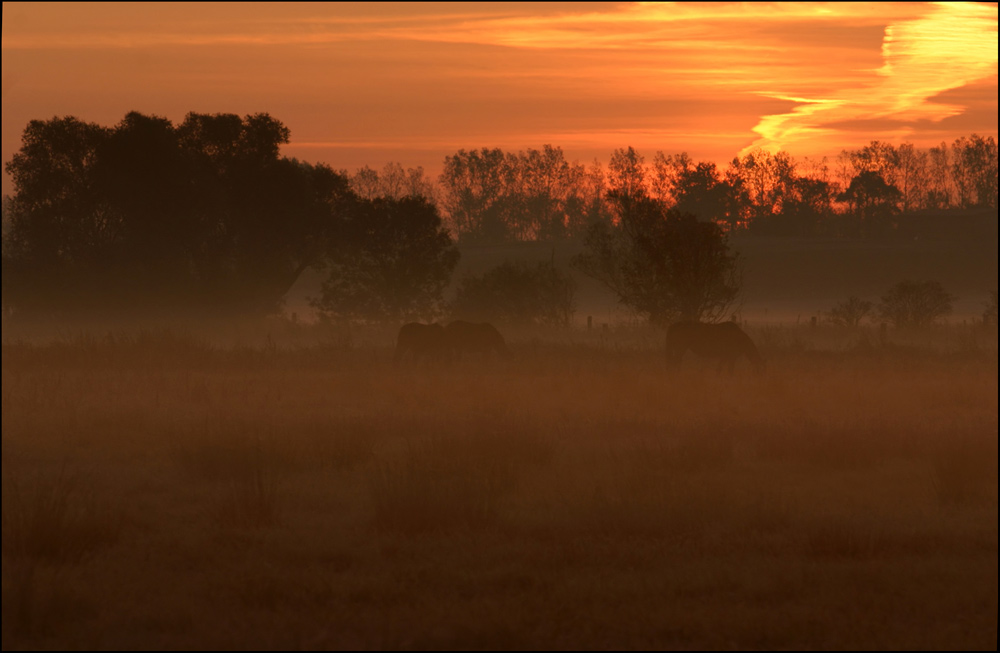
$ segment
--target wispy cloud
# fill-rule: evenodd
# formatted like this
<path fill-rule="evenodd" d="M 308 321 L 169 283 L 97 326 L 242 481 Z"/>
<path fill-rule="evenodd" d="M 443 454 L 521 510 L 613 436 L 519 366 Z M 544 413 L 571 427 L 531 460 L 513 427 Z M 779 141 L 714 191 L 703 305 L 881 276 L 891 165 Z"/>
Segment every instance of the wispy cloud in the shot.
<path fill-rule="evenodd" d="M 28 119 L 90 109 L 91 121 L 136 108 L 181 118 L 185 111 L 271 111 L 292 128 L 293 145 L 305 151 L 339 152 L 440 150 L 439 160 L 456 146 L 537 147 L 546 142 L 606 158 L 615 147 L 673 150 L 722 161 L 749 146 L 787 149 L 794 154 L 832 153 L 874 133 L 880 138 L 935 132 L 971 107 L 996 107 L 995 87 L 980 82 L 997 72 L 997 6 L 972 3 L 573 3 L 239 3 L 131 3 L 5 3 L 3 32 L 4 156 L 9 158 Z M 960 88 L 977 90 L 975 94 L 955 94 Z"/>
<path fill-rule="evenodd" d="M 997 74 L 997 7 L 971 3 L 937 3 L 922 17 L 886 25 L 882 51 L 883 63 L 864 87 L 839 90 L 822 99 L 790 98 L 777 93 L 767 94 L 773 97 L 793 100 L 799 103 L 790 113 L 764 116 L 754 130 L 762 137 L 750 146 L 774 149 L 793 149 L 805 140 L 833 133 L 846 122 L 890 119 L 898 123 L 897 130 L 904 136 L 913 131 L 920 120 L 936 122 L 963 112 L 965 106 L 931 101 L 935 96 Z"/>

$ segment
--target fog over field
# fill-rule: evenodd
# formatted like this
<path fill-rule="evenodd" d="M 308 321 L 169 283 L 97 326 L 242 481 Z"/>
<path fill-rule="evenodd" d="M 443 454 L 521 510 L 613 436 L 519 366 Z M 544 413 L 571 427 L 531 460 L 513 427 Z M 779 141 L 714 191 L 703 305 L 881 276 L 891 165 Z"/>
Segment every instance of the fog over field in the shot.
<path fill-rule="evenodd" d="M 884 242 L 863 242 L 839 239 L 734 236 L 730 243 L 740 254 L 743 266 L 743 292 L 739 314 L 756 324 L 784 324 L 809 321 L 813 316 L 820 317 L 837 303 L 855 294 L 875 301 L 900 279 L 937 279 L 956 296 L 949 321 L 958 322 L 980 319 L 996 282 L 998 262 L 996 221 L 989 225 L 933 238 L 914 238 Z M 633 318 L 600 283 L 573 269 L 570 262 L 584 247 L 578 242 L 465 245 L 451 285 L 453 290 L 464 273 L 481 274 L 509 259 L 537 262 L 555 260 L 577 283 L 575 321 L 581 327 L 589 314 L 599 323 Z M 306 273 L 287 297 L 287 311 L 308 320 L 311 313 L 307 298 L 317 295 L 318 275 Z"/>
<path fill-rule="evenodd" d="M 997 645 L 997 209 L 955 210 L 933 216 L 940 233 L 903 220 L 885 237 L 771 237 L 727 230 L 647 198 L 611 205 L 619 221 L 593 223 L 586 238 L 496 242 L 451 238 L 435 205 L 419 197 L 359 199 L 345 186 L 326 263 L 303 270 L 273 255 L 286 232 L 265 233 L 262 250 L 245 237 L 218 261 L 198 254 L 179 269 L 168 255 L 98 255 L 67 238 L 57 266 L 27 247 L 5 249 L 2 364 L 3 648 L 239 649 L 872 648 L 992 649 Z M 13 242 L 29 243 L 48 205 L 14 204 Z M 284 172 L 345 185 L 340 175 L 297 165 Z"/>
<path fill-rule="evenodd" d="M 741 359 L 732 374 L 690 353 L 674 368 L 666 363 L 662 330 L 628 318 L 602 326 L 619 312 L 559 328 L 500 325 L 512 356 L 472 355 L 451 361 L 411 360 L 392 365 L 397 327 L 312 324 L 303 319 L 147 321 L 126 325 L 92 321 L 43 325 L 5 318 L 3 353 L 3 643 L 6 648 L 558 648 L 993 648 L 997 637 L 997 328 L 968 318 L 912 331 L 809 323 L 819 300 L 789 310 L 803 320 L 747 320 L 745 328 L 768 364 L 762 375 Z M 489 247 L 462 253 L 469 265 L 491 266 Z M 788 282 L 766 290 L 776 297 L 802 292 L 801 279 Z"/>
<path fill-rule="evenodd" d="M 359 200 L 345 190 L 347 225 L 326 264 L 305 269 L 284 292 L 270 281 L 289 276 L 272 258 L 225 258 L 218 277 L 161 276 L 142 259 L 124 258 L 124 275 L 92 267 L 30 268 L 40 261 L 6 249 L 2 360 L 3 648 L 233 649 L 880 648 L 992 649 L 997 645 L 997 209 L 959 210 L 932 215 L 933 230 L 904 219 L 885 237 L 771 237 L 723 229 L 652 201 L 617 205 L 618 223 L 596 223 L 585 238 L 503 242 L 452 239 L 433 204 L 416 197 Z M 25 221 L 45 212 L 14 205 Z"/>

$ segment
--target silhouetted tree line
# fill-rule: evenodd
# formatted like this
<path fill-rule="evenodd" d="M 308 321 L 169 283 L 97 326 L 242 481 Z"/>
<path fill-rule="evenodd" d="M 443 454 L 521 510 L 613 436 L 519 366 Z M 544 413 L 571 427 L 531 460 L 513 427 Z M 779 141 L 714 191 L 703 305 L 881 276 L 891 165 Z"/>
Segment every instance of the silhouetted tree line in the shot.
<path fill-rule="evenodd" d="M 134 112 L 110 129 L 70 117 L 31 121 L 24 132 L 21 150 L 5 165 L 14 180 L 15 195 L 4 199 L 2 295 L 5 307 L 30 310 L 189 308 L 255 313 L 273 312 L 305 269 L 319 269 L 324 275 L 313 307 L 330 320 L 414 320 L 453 310 L 496 313 L 502 319 L 566 324 L 572 311 L 572 282 L 557 269 L 508 263 L 481 276 L 464 278 L 452 303 L 443 298 L 460 255 L 442 213 L 460 240 L 493 242 L 579 238 L 586 246 L 573 265 L 609 287 L 624 305 L 662 325 L 676 319 L 721 320 L 740 294 L 740 261 L 727 243 L 729 233 L 870 236 L 899 230 L 903 217 L 921 210 L 997 208 L 997 147 L 993 139 L 973 135 L 925 152 L 878 142 L 840 155 L 834 170 L 825 162 L 798 164 L 787 154 L 758 151 L 734 159 L 724 172 L 712 164 L 658 151 L 650 165 L 631 147 L 614 151 L 607 167 L 568 162 L 560 148 L 549 146 L 516 154 L 485 148 L 446 156 L 444 171 L 435 183 L 422 170 L 389 163 L 380 172 L 367 167 L 351 174 L 281 156 L 279 147 L 289 141 L 289 129 L 269 115 L 189 114 L 181 124 Z"/>
<path fill-rule="evenodd" d="M 280 156 L 278 148 L 289 140 L 289 129 L 270 115 L 190 114 L 176 127 L 168 119 L 131 112 L 115 127 L 107 128 L 70 117 L 31 122 L 24 131 L 22 148 L 5 167 L 13 178 L 15 193 L 4 205 L 3 262 L 3 298 L 5 307 L 32 310 L 187 308 L 256 313 L 272 312 L 306 268 L 321 268 L 328 274 L 314 305 L 333 318 L 363 314 L 386 318 L 414 318 L 434 309 L 457 261 L 458 252 L 433 203 L 419 194 L 423 188 L 411 186 L 390 196 L 360 196 L 345 173 Z"/>
<path fill-rule="evenodd" d="M 496 242 L 572 238 L 584 241 L 584 251 L 572 261 L 576 268 L 607 286 L 624 306 L 656 324 L 665 325 L 676 318 L 717 321 L 734 305 L 741 289 L 741 271 L 738 255 L 730 250 L 724 220 L 736 224 L 740 210 L 730 186 L 719 180 L 714 164 L 695 164 L 685 155 L 674 157 L 659 155 L 654 163 L 655 175 L 650 176 L 634 148 L 615 151 L 606 173 L 598 163 L 589 168 L 567 162 L 561 149 L 546 145 L 543 149 L 511 154 L 498 149 L 464 150 L 446 158 L 439 196 L 460 239 L 475 242 Z M 531 266 L 509 261 L 479 277 L 465 275 L 450 306 L 453 315 L 511 322 L 567 324 L 572 314 L 574 288 L 571 279 L 550 265 Z M 389 165 L 381 175 L 365 167 L 351 178 L 352 185 L 384 193 L 399 185 L 398 179 L 422 180 L 422 170 L 401 171 L 401 167 Z M 418 185 L 430 194 L 428 185 Z"/>
<path fill-rule="evenodd" d="M 526 152 L 506 153 L 499 149 L 462 150 L 446 158 L 444 170 L 440 177 L 442 206 L 460 239 L 491 242 L 560 239 L 584 235 L 590 223 L 606 219 L 607 211 L 603 198 L 605 192 L 603 174 L 598 165 L 588 169 L 580 164 L 567 162 L 561 149 L 546 144 L 541 151 L 530 149 Z"/>
<path fill-rule="evenodd" d="M 922 151 L 910 144 L 894 145 L 877 141 L 856 150 L 843 150 L 832 166 L 827 160 L 796 162 L 788 153 L 757 150 L 733 159 L 723 172 L 712 162 L 695 162 L 685 153 L 670 156 L 658 151 L 650 164 L 631 147 L 615 150 L 606 169 L 596 162 L 589 167 L 566 161 L 561 149 L 546 145 L 543 149 L 509 154 L 499 149 L 462 150 L 445 159 L 445 170 L 439 178 L 441 204 L 461 240 L 507 241 L 585 237 L 591 223 L 612 221 L 620 198 L 647 197 L 677 211 L 721 224 L 727 230 L 772 235 L 866 237 L 887 235 L 907 227 L 907 217 L 926 211 L 997 209 L 997 144 L 993 138 L 974 135 Z"/>

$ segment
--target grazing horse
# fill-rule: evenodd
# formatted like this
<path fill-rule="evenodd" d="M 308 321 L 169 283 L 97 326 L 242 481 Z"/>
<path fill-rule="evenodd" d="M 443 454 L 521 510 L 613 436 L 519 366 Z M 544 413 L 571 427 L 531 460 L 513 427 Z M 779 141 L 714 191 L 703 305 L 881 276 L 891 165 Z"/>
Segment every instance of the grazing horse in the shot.
<path fill-rule="evenodd" d="M 669 326 L 666 338 L 666 348 L 668 363 L 673 364 L 679 363 L 685 352 L 689 350 L 702 357 L 719 359 L 719 372 L 724 366 L 732 373 L 738 358 L 745 357 L 759 374 L 763 371 L 764 361 L 750 337 L 734 322 L 726 322 L 715 324 L 702 323 L 694 321 L 682 321 Z"/>
<path fill-rule="evenodd" d="M 439 324 L 406 323 L 399 330 L 393 361 L 397 366 L 408 353 L 415 360 L 443 360 L 448 356 L 449 350 L 444 327 Z"/>
<path fill-rule="evenodd" d="M 444 329 L 448 345 L 455 356 L 460 357 L 464 354 L 476 354 L 487 355 L 493 353 L 505 358 L 511 355 L 503 337 L 491 323 L 473 323 L 459 320 L 449 323 Z"/>

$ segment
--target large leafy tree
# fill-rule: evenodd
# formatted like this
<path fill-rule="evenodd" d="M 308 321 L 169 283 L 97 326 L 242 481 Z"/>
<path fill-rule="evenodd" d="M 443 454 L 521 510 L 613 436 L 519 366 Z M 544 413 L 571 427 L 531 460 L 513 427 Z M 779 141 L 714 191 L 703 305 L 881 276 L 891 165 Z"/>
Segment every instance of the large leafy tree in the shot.
<path fill-rule="evenodd" d="M 734 158 L 727 173 L 727 179 L 730 183 L 743 191 L 741 201 L 747 219 L 752 226 L 757 227 L 783 213 L 796 178 L 794 160 L 785 152 L 772 153 L 762 149 L 757 149 L 741 157 Z"/>
<path fill-rule="evenodd" d="M 9 231 L 4 235 L 4 303 L 23 308 L 65 309 L 210 307 L 245 312 L 273 311 L 301 272 L 324 254 L 353 198 L 345 178 L 324 166 L 313 166 L 279 156 L 280 146 L 289 140 L 289 129 L 269 115 L 191 114 L 177 127 L 164 118 L 132 112 L 111 129 L 69 117 L 28 123 L 21 149 L 5 167 L 13 177 L 15 192 L 9 206 Z"/>
<path fill-rule="evenodd" d="M 462 150 L 444 160 L 444 169 L 439 178 L 443 192 L 442 202 L 456 229 L 458 237 L 462 239 L 497 242 L 511 239 L 511 210 L 509 189 L 513 172 L 510 159 L 500 148 L 483 148 L 470 151 Z"/>
<path fill-rule="evenodd" d="M 853 178 L 847 189 L 837 196 L 838 201 L 844 202 L 848 205 L 850 214 L 856 221 L 856 231 L 863 235 L 881 235 L 890 230 L 892 216 L 898 213 L 898 204 L 902 196 L 899 190 L 893 185 L 886 182 L 878 172 L 864 171 Z"/>
<path fill-rule="evenodd" d="M 963 208 L 979 207 L 996 209 L 998 192 L 998 151 L 997 142 L 991 137 L 984 137 L 974 134 L 969 137 L 958 138 L 952 145 L 953 158 L 952 173 L 957 191 L 959 204 Z"/>
<path fill-rule="evenodd" d="M 435 206 L 424 197 L 410 196 L 401 198 L 384 197 L 358 201 L 340 235 L 340 245 L 333 247 L 324 259 L 326 278 L 322 283 L 320 296 L 311 300 L 312 305 L 325 317 L 332 320 L 375 322 L 433 318 L 442 311 L 443 293 L 459 260 L 459 253 Z"/>
<path fill-rule="evenodd" d="M 616 225 L 599 223 L 592 226 L 587 238 L 585 250 L 573 263 L 585 273 L 600 281 L 613 291 L 621 303 L 658 325 L 666 325 L 678 319 L 714 321 L 724 318 L 738 298 L 741 287 L 741 275 L 738 255 L 730 250 L 725 232 L 718 223 L 698 220 L 694 215 L 663 207 L 663 203 L 646 197 L 632 199 L 628 212 L 622 213 Z"/>
<path fill-rule="evenodd" d="M 441 204 L 462 242 L 498 243 L 506 241 L 547 240 L 579 236 L 589 222 L 602 218 L 601 188 L 603 183 L 599 173 L 578 163 L 568 163 L 561 148 L 546 144 L 541 150 L 531 149 L 515 153 L 486 148 L 470 151 L 461 150 L 445 159 L 444 170 L 439 178 L 441 189 Z"/>
<path fill-rule="evenodd" d="M 733 230 L 745 225 L 747 201 L 741 178 L 736 177 L 724 178 L 720 176 L 715 164 L 710 162 L 702 162 L 690 168 L 682 170 L 676 180 L 674 188 L 675 198 L 674 208 L 679 212 L 693 215 L 700 220 L 726 224 L 728 229 Z"/>
<path fill-rule="evenodd" d="M 830 183 L 823 180 L 809 177 L 794 177 L 782 196 L 780 212 L 760 217 L 753 222 L 752 229 L 755 234 L 805 236 L 816 233 L 822 228 L 827 228 L 827 223 L 834 212 L 832 205 L 834 193 Z"/>
<path fill-rule="evenodd" d="M 5 167 L 12 178 L 15 191 L 6 207 L 3 261 L 3 296 L 5 305 L 45 302 L 53 293 L 72 298 L 76 289 L 98 274 L 118 239 L 119 219 L 100 195 L 95 170 L 99 150 L 109 137 L 108 129 L 69 117 L 47 121 L 33 121 L 25 128 L 21 149 Z"/>

